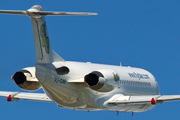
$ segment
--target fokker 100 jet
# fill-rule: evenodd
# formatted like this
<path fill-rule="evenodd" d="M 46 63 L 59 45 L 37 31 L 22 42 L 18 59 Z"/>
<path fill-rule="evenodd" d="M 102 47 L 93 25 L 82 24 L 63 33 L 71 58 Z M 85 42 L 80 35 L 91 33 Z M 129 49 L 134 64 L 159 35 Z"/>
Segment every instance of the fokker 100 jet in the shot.
<path fill-rule="evenodd" d="M 180 100 L 180 95 L 160 95 L 160 91 L 156 80 L 154 76 L 149 72 L 143 69 L 131 67 L 118 66 L 98 64 L 66 61 L 62 58 L 55 52 L 52 50 L 46 25 L 45 16 L 64 15 L 98 15 L 95 13 L 88 13 L 66 12 L 55 12 L 43 11 L 43 7 L 36 5 L 26 11 L 0 10 L 0 13 L 7 14 L 27 15 L 31 18 L 33 31 L 36 54 L 37 62 L 34 67 L 28 67 L 16 72 L 12 77 L 12 79 L 18 87 L 28 91 L 35 91 L 41 88 L 43 89 L 45 93 L 38 93 L 14 92 L 0 91 L 0 96 L 7 97 L 8 102 L 18 101 L 19 99 L 39 101 L 56 103 L 59 107 L 63 108 L 67 108 L 76 110 L 93 111 L 102 110 L 130 112 L 140 112 L 147 111 L 164 102 L 169 101 Z"/>

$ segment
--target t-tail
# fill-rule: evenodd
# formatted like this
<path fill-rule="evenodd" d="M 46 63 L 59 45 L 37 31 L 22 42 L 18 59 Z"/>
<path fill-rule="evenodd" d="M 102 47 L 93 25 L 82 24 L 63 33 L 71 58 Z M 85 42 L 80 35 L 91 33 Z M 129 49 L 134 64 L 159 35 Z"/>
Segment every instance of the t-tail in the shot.
<path fill-rule="evenodd" d="M 42 7 L 38 5 L 35 5 L 26 11 L 22 11 L 6 10 L 0 10 L 0 13 L 9 14 L 26 15 L 27 15 L 31 18 L 32 22 L 33 31 L 34 37 L 34 41 L 35 45 L 36 53 L 37 62 L 40 63 L 52 63 L 58 61 L 64 61 L 64 59 L 62 58 L 56 53 L 52 50 L 49 37 L 46 23 L 45 16 L 50 15 L 97 15 L 97 13 L 88 13 L 70 12 L 55 12 L 43 11 L 43 9 Z"/>

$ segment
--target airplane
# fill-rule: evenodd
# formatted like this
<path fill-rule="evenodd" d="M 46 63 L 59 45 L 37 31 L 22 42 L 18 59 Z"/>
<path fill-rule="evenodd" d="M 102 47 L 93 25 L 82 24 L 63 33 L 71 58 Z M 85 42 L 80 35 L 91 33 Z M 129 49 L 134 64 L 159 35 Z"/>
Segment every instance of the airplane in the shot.
<path fill-rule="evenodd" d="M 91 63 L 66 61 L 61 57 L 54 51 L 52 50 L 50 42 L 46 23 L 45 16 L 66 15 L 97 15 L 97 13 L 65 12 L 60 12 L 44 11 L 40 5 L 34 5 L 29 9 L 25 11 L 5 10 L 0 10 L 0 13 L 5 14 L 26 15 L 31 18 L 34 38 L 35 47 L 37 62 L 34 67 L 26 67 L 21 70 L 16 72 L 11 78 L 15 83 L 19 87 L 24 90 L 29 91 L 36 91 L 42 88 L 44 93 L 15 92 L 4 91 L 0 91 L 0 97 L 7 97 L 7 102 L 14 102 L 20 99 L 38 101 L 49 102 L 56 103 L 58 107 L 62 108 L 66 108 L 75 110 L 90 111 L 116 111 L 117 113 L 122 112 L 142 112 L 150 110 L 166 101 L 171 101 L 180 100 L 180 95 L 161 95 L 158 84 L 155 78 L 151 73 L 146 70 L 139 68 L 132 67 L 108 65 Z"/>

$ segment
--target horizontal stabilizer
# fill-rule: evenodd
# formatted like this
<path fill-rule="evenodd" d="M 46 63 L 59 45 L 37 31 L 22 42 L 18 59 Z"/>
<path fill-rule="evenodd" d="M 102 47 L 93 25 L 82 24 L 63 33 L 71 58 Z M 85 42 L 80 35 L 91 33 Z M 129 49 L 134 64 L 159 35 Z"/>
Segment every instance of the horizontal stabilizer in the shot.
<path fill-rule="evenodd" d="M 5 14 L 12 14 L 23 15 L 27 15 L 26 11 L 22 11 L 10 10 L 0 10 L 0 13 Z"/>
<path fill-rule="evenodd" d="M 40 11 L 36 12 L 32 12 L 33 14 L 42 15 L 97 15 L 97 13 L 93 13 L 79 12 L 58 12 L 44 11 Z"/>
<path fill-rule="evenodd" d="M 29 16 L 31 19 L 32 23 L 33 31 L 35 46 L 36 53 L 37 63 L 51 63 L 61 61 L 66 61 L 58 55 L 58 54 L 53 51 L 51 47 L 50 40 L 48 32 L 46 23 L 45 16 L 50 15 L 52 16 L 57 15 L 63 16 L 66 15 L 97 15 L 97 13 L 78 12 L 60 12 L 48 11 L 44 11 L 42 7 L 39 5 L 34 5 L 29 9 L 24 11 L 16 10 L 0 10 L 0 13 L 5 14 L 25 15 Z"/>
<path fill-rule="evenodd" d="M 99 15 L 97 13 L 93 13 L 81 12 L 59 12 L 45 11 L 29 11 L 31 10 L 23 11 L 9 10 L 0 10 L 0 13 L 5 14 L 13 14 L 22 15 L 26 15 L 31 16 L 32 15 L 39 16 L 40 15 L 45 16 L 49 15 L 53 16 L 58 15 Z"/>

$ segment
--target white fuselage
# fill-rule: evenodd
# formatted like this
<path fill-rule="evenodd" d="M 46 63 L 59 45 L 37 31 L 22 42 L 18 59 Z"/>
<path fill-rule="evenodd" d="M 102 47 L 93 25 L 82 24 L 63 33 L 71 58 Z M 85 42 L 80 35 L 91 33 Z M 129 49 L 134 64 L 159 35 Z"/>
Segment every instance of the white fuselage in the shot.
<path fill-rule="evenodd" d="M 115 94 L 121 94 L 127 96 L 160 95 L 159 87 L 153 75 L 144 69 L 129 67 L 118 66 L 106 65 L 87 63 L 75 62 L 71 62 L 65 61 L 67 62 L 55 62 L 52 64 L 42 64 L 36 63 L 36 76 L 40 82 L 43 88 L 46 93 L 53 101 L 57 103 L 59 107 L 63 107 L 75 109 L 86 110 L 100 110 L 104 107 L 103 103 L 109 99 Z M 107 92 L 100 92 L 93 90 L 87 85 L 83 83 L 77 83 L 67 82 L 70 80 L 77 80 L 83 78 L 87 74 L 101 69 L 110 69 L 116 72 L 120 79 L 117 81 L 111 80 L 107 80 L 110 84 L 114 86 L 114 90 Z M 150 104 L 133 104 L 124 108 L 123 105 L 113 107 L 109 107 L 109 109 L 114 110 L 118 109 L 118 111 L 129 111 L 140 112 L 148 110 L 154 107 Z M 54 69 L 63 66 L 69 67 L 70 72 L 65 75 L 58 75 Z M 142 109 L 136 109 L 140 107 Z M 108 107 L 106 105 L 107 109 L 108 111 Z"/>
<path fill-rule="evenodd" d="M 180 100 L 180 95 L 165 95 L 161 96 L 157 82 L 153 75 L 149 72 L 143 69 L 130 67 L 107 65 L 87 63 L 77 62 L 70 62 L 66 61 L 57 54 L 51 47 L 50 41 L 47 28 L 45 17 L 47 15 L 97 15 L 97 13 L 87 13 L 65 12 L 55 12 L 43 11 L 42 7 L 38 5 L 34 5 L 29 9 L 25 11 L 4 10 L 0 10 L 0 13 L 7 14 L 12 14 L 27 15 L 31 18 L 33 31 L 36 54 L 37 62 L 35 67 L 28 67 L 16 72 L 12 77 L 12 79 L 16 84 L 19 87 L 25 90 L 35 91 L 42 87 L 46 94 L 34 93 L 8 92 L 4 91 L 0 91 L 0 96 L 7 97 L 7 101 L 11 102 L 16 101 L 20 99 L 40 101 L 51 102 L 55 102 L 59 107 L 66 108 L 89 111 L 96 110 L 105 110 L 129 112 L 141 112 L 149 110 L 155 107 L 156 105 L 161 104 L 166 101 Z"/>

